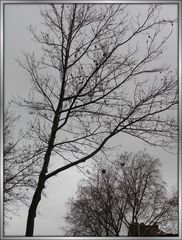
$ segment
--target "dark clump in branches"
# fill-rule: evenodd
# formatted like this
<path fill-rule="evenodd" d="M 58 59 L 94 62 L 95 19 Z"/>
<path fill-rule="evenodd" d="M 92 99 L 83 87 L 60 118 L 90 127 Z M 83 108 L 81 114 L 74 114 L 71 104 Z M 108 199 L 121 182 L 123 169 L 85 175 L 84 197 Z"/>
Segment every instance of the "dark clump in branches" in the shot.
<path fill-rule="evenodd" d="M 157 61 L 165 50 L 165 45 L 171 34 L 172 30 L 161 39 L 164 27 L 169 25 L 172 29 L 171 20 L 161 20 L 158 14 L 159 5 L 150 5 L 143 18 L 137 17 L 132 19 L 127 13 L 126 6 L 119 4 L 98 5 L 86 4 L 51 4 L 50 8 L 40 11 L 44 21 L 44 29 L 38 33 L 36 29 L 29 27 L 35 40 L 41 47 L 40 57 L 34 54 L 24 53 L 24 61 L 18 61 L 29 75 L 32 85 L 28 98 L 18 101 L 19 105 L 26 108 L 31 116 L 29 134 L 28 138 L 36 142 L 45 150 L 42 159 L 42 167 L 29 211 L 26 234 L 28 236 L 33 236 L 34 222 L 37 209 L 45 183 L 48 179 L 65 170 L 84 162 L 104 150 L 110 139 L 119 133 L 127 134 L 140 139 L 151 145 L 170 150 L 175 147 L 177 139 L 177 125 L 175 113 L 178 100 L 177 93 L 177 77 L 175 73 L 169 73 L 169 66 L 157 63 Z M 58 167 L 50 171 L 49 165 L 53 155 L 59 156 L 60 161 Z M 139 37 L 149 40 L 145 47 L 142 43 L 142 51 L 136 42 Z M 147 37 L 150 31 L 150 38 Z"/>
<path fill-rule="evenodd" d="M 66 235 L 71 236 L 120 236 L 124 235 L 137 236 L 150 236 L 150 229 L 148 228 L 149 232 L 142 232 L 141 230 L 139 234 L 129 232 L 131 226 L 141 223 L 147 226 L 152 226 L 158 224 L 163 230 L 168 232 L 177 231 L 178 207 L 177 193 L 167 194 L 165 183 L 162 181 L 160 173 L 160 164 L 159 159 L 155 159 L 145 152 L 139 152 L 135 154 L 125 152 L 113 165 L 107 164 L 107 172 L 104 176 L 100 170 L 101 166 L 97 166 L 97 169 L 92 171 L 87 178 L 83 179 L 79 185 L 76 197 L 72 198 L 67 203 L 69 210 L 65 218 L 67 222 L 67 226 Z M 125 167 L 121 167 L 120 162 L 125 161 Z"/>

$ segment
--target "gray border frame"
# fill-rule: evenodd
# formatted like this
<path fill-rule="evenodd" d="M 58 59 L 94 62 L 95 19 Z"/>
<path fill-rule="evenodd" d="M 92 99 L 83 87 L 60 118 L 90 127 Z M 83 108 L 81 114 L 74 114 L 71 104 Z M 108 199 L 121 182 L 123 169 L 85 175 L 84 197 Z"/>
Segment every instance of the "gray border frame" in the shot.
<path fill-rule="evenodd" d="M 4 34 L 3 36 L 4 30 L 4 4 L 37 4 L 60 3 L 98 3 L 102 4 L 117 3 L 143 4 L 155 3 L 170 4 L 178 4 L 178 51 L 179 49 L 178 60 L 179 92 L 178 118 L 179 133 L 178 138 L 179 139 L 178 144 L 178 182 L 179 204 L 179 220 L 178 224 L 179 228 L 179 236 L 175 237 L 162 237 L 164 239 L 182 239 L 182 227 L 181 229 L 182 221 L 182 178 L 181 174 L 182 168 L 182 153 L 181 149 L 182 139 L 182 126 L 181 128 L 182 114 L 181 110 L 182 108 L 182 66 L 181 68 L 182 62 L 182 34 L 181 30 L 182 26 L 182 0 L 166 0 L 168 1 L 162 0 L 157 1 L 149 0 L 136 0 L 132 1 L 128 0 L 120 1 L 122 0 L 112 0 L 108 1 L 102 0 L 56 0 L 53 1 L 49 0 L 35 0 L 37 1 L 29 0 L 22 0 L 16 1 L 1 0 L 0 13 L 1 11 L 0 38 L 1 57 L 0 64 L 1 77 L 0 88 L 0 137 L 1 135 L 0 142 L 0 171 L 1 175 L 0 178 L 1 182 L 0 187 L 1 196 L 0 201 L 0 215 L 1 219 L 0 224 L 0 239 L 15 239 L 19 240 L 21 239 L 25 239 L 28 237 L 12 236 L 4 236 L 4 222 L 3 199 L 3 124 L 4 102 L 4 67 Z M 49 236 L 45 237 L 40 237 L 29 237 L 29 239 L 39 239 L 43 240 L 54 239 L 87 239 L 112 239 L 110 240 L 119 239 L 157 239 L 155 240 L 161 239 L 161 237 L 116 237 L 60 237 L 53 237 Z"/>

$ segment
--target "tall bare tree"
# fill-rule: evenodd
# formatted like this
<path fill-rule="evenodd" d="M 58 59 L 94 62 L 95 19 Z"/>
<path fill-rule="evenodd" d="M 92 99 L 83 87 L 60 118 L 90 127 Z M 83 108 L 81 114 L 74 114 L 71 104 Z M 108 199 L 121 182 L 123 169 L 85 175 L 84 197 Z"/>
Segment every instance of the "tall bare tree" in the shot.
<path fill-rule="evenodd" d="M 92 171 L 87 178 L 82 180 L 78 188 L 77 195 L 76 197 L 71 199 L 67 202 L 69 210 L 65 218 L 68 224 L 66 228 L 66 235 L 71 236 L 116 236 L 123 235 L 123 229 L 127 229 L 128 232 L 131 225 L 141 223 L 151 226 L 155 225 L 156 221 L 164 231 L 173 231 L 173 225 L 177 226 L 175 229 L 177 232 L 178 220 L 178 216 L 177 212 L 178 206 L 178 202 L 177 197 L 173 194 L 167 194 L 165 183 L 161 180 L 159 159 L 155 159 L 145 152 L 139 152 L 134 154 L 130 153 L 126 153 L 122 154 L 121 158 L 111 165 L 107 164 L 104 165 L 104 169 L 100 166 Z"/>
<path fill-rule="evenodd" d="M 103 149 L 110 139 L 119 133 L 128 134 L 143 140 L 154 146 L 160 146 L 167 149 L 173 148 L 177 135 L 177 124 L 174 112 L 177 104 L 177 77 L 175 72 L 170 70 L 168 66 L 161 64 L 157 61 L 166 49 L 166 43 L 172 33 L 174 20 L 159 18 L 159 5 L 150 5 L 143 16 L 130 17 L 127 13 L 126 6 L 117 4 L 100 5 L 90 4 L 51 4 L 50 8 L 41 11 L 44 21 L 44 29 L 38 33 L 35 28 L 29 27 L 35 40 L 41 47 L 41 57 L 34 54 L 24 53 L 24 61 L 18 61 L 29 75 L 32 85 L 28 98 L 18 101 L 21 106 L 27 108 L 33 119 L 30 123 L 29 137 L 40 144 L 46 150 L 42 162 L 42 166 L 28 214 L 26 236 L 32 236 L 37 209 L 45 183 L 48 179 L 69 168 L 85 162 Z M 61 165 L 50 171 L 50 161 L 53 155 L 59 155 Z M 163 30 L 167 25 L 169 30 L 168 34 L 163 35 Z M 140 47 L 137 43 L 139 36 L 143 41 Z"/>

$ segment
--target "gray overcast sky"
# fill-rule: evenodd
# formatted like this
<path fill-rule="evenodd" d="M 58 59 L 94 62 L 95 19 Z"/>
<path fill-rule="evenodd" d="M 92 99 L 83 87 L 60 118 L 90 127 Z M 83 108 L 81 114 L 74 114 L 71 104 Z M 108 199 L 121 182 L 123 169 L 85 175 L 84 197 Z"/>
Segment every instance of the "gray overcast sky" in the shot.
<path fill-rule="evenodd" d="M 19 68 L 18 64 L 17 64 L 14 59 L 22 56 L 22 51 L 30 52 L 34 51 L 38 51 L 37 45 L 31 40 L 32 38 L 30 33 L 26 28 L 31 24 L 39 28 L 42 21 L 39 9 L 40 5 L 32 4 L 7 4 L 5 7 L 5 36 L 5 84 L 5 104 L 14 96 L 21 95 L 26 95 L 29 88 L 29 81 L 23 70 Z M 57 177 L 53 177 L 49 182 L 47 189 L 47 198 L 41 201 L 39 211 L 40 211 L 40 215 L 36 217 L 35 230 L 35 235 L 60 235 L 62 231 L 58 228 L 63 222 L 62 218 L 65 212 L 65 206 L 64 204 L 68 197 L 72 196 L 76 190 L 76 185 L 79 179 L 82 176 L 74 167 L 61 174 Z M 162 164 L 162 171 L 163 177 L 170 187 L 177 183 L 177 155 L 172 155 L 165 152 L 163 150 L 150 147 L 136 139 L 130 137 L 126 137 L 122 145 L 123 150 L 131 151 L 143 150 L 144 148 L 155 157 L 160 157 Z M 25 235 L 25 228 L 27 213 L 27 208 L 23 205 L 17 213 L 20 216 L 13 216 L 12 220 L 9 225 L 5 226 L 5 233 L 8 235 Z M 174 27 L 174 31 L 172 36 L 168 43 L 168 49 L 165 57 L 165 63 L 171 64 L 174 67 L 176 67 L 177 61 L 177 36 L 176 27 Z M 167 5 L 167 4 L 162 7 L 161 16 L 175 18 L 177 17 L 177 10 L 176 5 Z M 129 9 L 133 12 L 134 15 L 137 11 L 142 9 L 142 5 L 137 4 Z M 121 139 L 119 135 L 114 140 L 115 143 L 120 143 Z"/>

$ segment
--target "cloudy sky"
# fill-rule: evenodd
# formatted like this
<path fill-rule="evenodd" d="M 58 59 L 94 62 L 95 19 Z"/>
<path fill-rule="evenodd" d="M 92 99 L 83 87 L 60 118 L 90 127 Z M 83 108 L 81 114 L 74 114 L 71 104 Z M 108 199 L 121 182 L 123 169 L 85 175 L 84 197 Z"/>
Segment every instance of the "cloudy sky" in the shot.
<path fill-rule="evenodd" d="M 32 41 L 32 37 L 28 29 L 29 24 L 30 24 L 39 28 L 42 21 L 40 14 L 40 5 L 36 4 L 5 4 L 4 31 L 4 36 L 5 78 L 5 106 L 13 96 L 22 95 L 26 96 L 30 85 L 26 74 L 18 65 L 15 59 L 22 56 L 22 51 L 29 52 L 38 51 L 37 45 Z M 61 174 L 57 177 L 53 177 L 49 182 L 47 189 L 47 198 L 41 201 L 39 209 L 40 215 L 36 216 L 35 231 L 35 235 L 44 235 L 57 236 L 62 234 L 62 230 L 60 228 L 64 223 L 63 217 L 65 213 L 65 203 L 68 198 L 74 195 L 78 180 L 83 176 L 76 168 L 72 168 Z M 131 149 L 137 151 L 147 148 L 147 151 L 155 157 L 160 157 L 162 164 L 162 174 L 163 178 L 167 183 L 170 188 L 177 184 L 177 177 L 178 173 L 177 162 L 177 155 L 172 155 L 162 150 L 163 149 L 149 147 L 145 144 L 136 139 L 128 137 L 125 140 L 122 145 L 123 150 L 131 151 Z M 9 224 L 5 226 L 5 235 L 24 235 L 28 207 L 21 206 L 16 216 L 12 216 L 12 219 Z M 170 64 L 175 68 L 177 65 L 177 26 L 175 25 L 173 34 L 168 43 L 168 48 L 166 55 L 165 63 Z M 164 17 L 169 17 L 173 19 L 177 17 L 177 9 L 176 5 L 165 4 L 162 8 L 161 15 Z M 130 6 L 130 11 L 134 14 L 143 8 L 142 4 L 137 4 L 134 6 Z M 121 140 L 119 135 L 114 139 L 114 143 L 120 143 Z"/>

